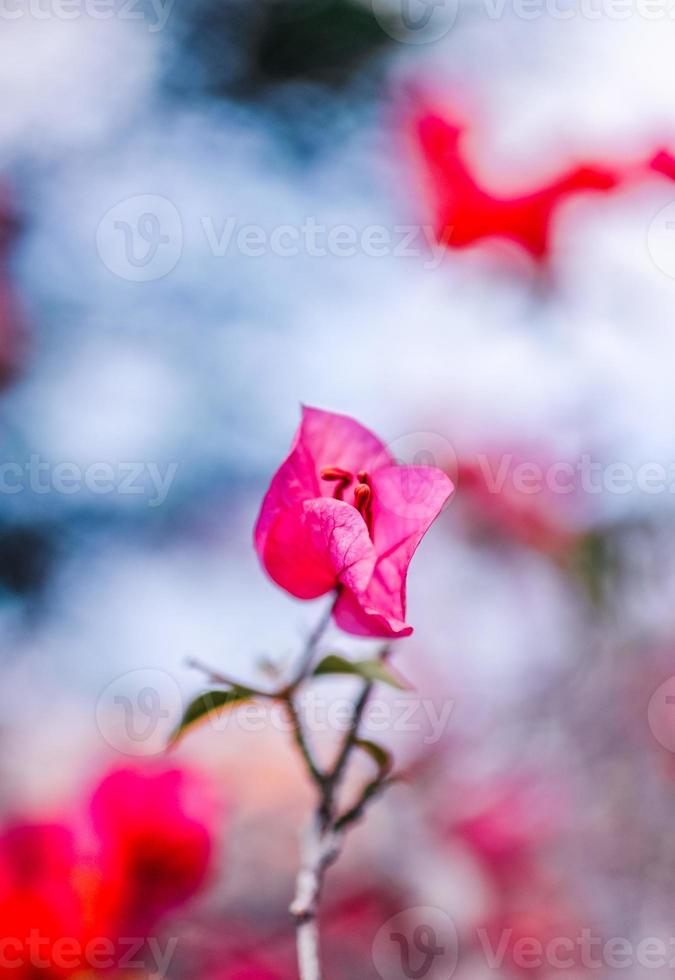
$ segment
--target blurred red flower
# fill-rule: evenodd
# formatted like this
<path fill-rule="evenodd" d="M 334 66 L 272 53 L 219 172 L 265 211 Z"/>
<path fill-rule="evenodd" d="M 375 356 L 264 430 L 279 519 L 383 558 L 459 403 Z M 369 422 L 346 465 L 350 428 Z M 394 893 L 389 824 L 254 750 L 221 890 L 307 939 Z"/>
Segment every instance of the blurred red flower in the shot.
<path fill-rule="evenodd" d="M 119 930 L 146 929 L 165 913 L 194 896 L 205 882 L 213 854 L 213 829 L 217 808 L 206 784 L 199 776 L 184 769 L 128 769 L 115 770 L 106 776 L 96 790 L 91 801 L 91 815 L 100 843 L 97 861 L 104 885 L 101 896 L 106 918 Z"/>
<path fill-rule="evenodd" d="M 75 943 L 80 951 L 85 938 L 85 922 L 83 902 L 77 887 L 77 854 L 74 837 L 68 828 L 55 824 L 17 824 L 7 828 L 0 837 L 0 921 L 3 925 L 0 952 L 0 977 L 12 977 L 16 980 L 29 980 L 37 975 L 58 978 L 68 976 L 77 971 L 81 964 L 72 960 L 73 952 L 69 945 Z"/>
<path fill-rule="evenodd" d="M 416 134 L 424 165 L 425 177 L 435 221 L 435 233 L 439 241 L 453 248 L 463 248 L 487 239 L 500 239 L 510 241 L 524 250 L 538 263 L 543 263 L 549 258 L 551 246 L 551 226 L 556 210 L 571 197 L 582 192 L 608 192 L 620 185 L 628 175 L 630 168 L 605 165 L 581 165 L 569 168 L 556 179 L 516 196 L 500 196 L 482 187 L 465 158 L 462 145 L 464 127 L 432 111 L 423 111 L 416 121 Z"/>
<path fill-rule="evenodd" d="M 405 623 L 407 567 L 420 541 L 452 492 L 452 483 L 443 472 L 433 467 L 398 466 L 385 445 L 367 429 L 347 416 L 305 407 L 290 453 L 273 478 L 263 502 L 255 531 L 255 546 L 262 563 L 273 580 L 297 598 L 311 599 L 339 589 L 333 613 L 337 624 L 345 631 L 359 635 L 389 637 L 410 635 L 412 628 Z"/>
<path fill-rule="evenodd" d="M 33 980 L 37 975 L 58 980 L 89 970 L 108 969 L 122 963 L 116 953 L 118 943 L 127 940 L 121 951 L 129 953 L 128 941 L 150 937 L 146 930 L 157 923 L 163 914 L 192 897 L 205 882 L 212 854 L 213 824 L 217 812 L 204 781 L 185 769 L 139 769 L 114 770 L 102 780 L 89 803 L 99 846 L 92 854 L 89 835 L 76 833 L 67 825 L 28 823 L 10 825 L 0 836 L 0 977 Z"/>

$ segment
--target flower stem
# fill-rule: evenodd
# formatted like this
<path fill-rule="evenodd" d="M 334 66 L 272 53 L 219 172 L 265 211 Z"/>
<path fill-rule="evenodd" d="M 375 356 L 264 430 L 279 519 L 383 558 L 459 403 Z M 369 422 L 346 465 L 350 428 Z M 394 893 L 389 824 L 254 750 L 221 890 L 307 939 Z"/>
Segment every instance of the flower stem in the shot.
<path fill-rule="evenodd" d="M 295 897 L 290 907 L 290 911 L 296 923 L 296 940 L 299 969 L 301 980 L 321 980 L 321 971 L 319 945 L 318 910 L 321 891 L 326 870 L 338 858 L 340 851 L 340 836 L 326 829 L 321 813 L 317 811 L 303 834 L 301 866 L 297 876 Z"/>
<path fill-rule="evenodd" d="M 336 794 L 358 741 L 359 730 L 373 687 L 371 680 L 365 682 L 354 705 L 351 722 L 333 765 L 326 773 L 315 762 L 304 733 L 302 722 L 294 701 L 294 690 L 307 676 L 315 653 L 329 620 L 331 607 L 307 640 L 294 683 L 285 691 L 284 702 L 292 726 L 294 738 L 310 778 L 318 792 L 317 806 L 311 820 L 302 837 L 301 862 L 296 881 L 296 891 L 290 910 L 296 925 L 296 941 L 300 980 L 322 980 L 318 918 L 320 898 L 327 869 L 339 858 L 346 828 L 362 816 L 368 804 L 386 785 L 385 777 L 378 777 L 365 787 L 355 805 L 342 816 L 337 813 Z M 380 654 L 384 660 L 388 653 L 386 649 Z"/>
<path fill-rule="evenodd" d="M 317 648 L 330 621 L 334 603 L 332 600 L 324 611 L 318 622 L 308 637 L 304 647 L 292 682 L 290 687 L 297 687 L 305 678 L 312 664 Z"/>
<path fill-rule="evenodd" d="M 284 703 L 287 715 L 291 724 L 294 741 L 301 755 L 311 779 L 318 786 L 323 786 L 325 780 L 325 776 L 315 762 L 304 733 L 300 717 L 291 694 L 287 694 Z"/>

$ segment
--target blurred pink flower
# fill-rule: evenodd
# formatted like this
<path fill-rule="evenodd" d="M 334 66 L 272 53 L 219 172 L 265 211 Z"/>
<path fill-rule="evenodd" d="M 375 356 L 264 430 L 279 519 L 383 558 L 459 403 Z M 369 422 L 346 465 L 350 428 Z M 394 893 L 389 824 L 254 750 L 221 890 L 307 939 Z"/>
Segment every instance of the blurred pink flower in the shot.
<path fill-rule="evenodd" d="M 667 177 L 675 182 L 675 155 L 667 150 L 660 150 L 655 154 L 650 162 L 650 166 L 654 171 Z"/>
<path fill-rule="evenodd" d="M 486 240 L 499 240 L 511 242 L 528 254 L 535 263 L 542 265 L 548 261 L 551 253 L 553 224 L 558 210 L 571 198 L 582 193 L 608 193 L 659 174 L 675 181 L 675 155 L 664 149 L 648 158 L 601 163 L 581 164 L 563 169 L 555 179 L 541 182 L 532 181 L 526 191 L 516 195 L 490 190 L 483 186 L 465 151 L 465 125 L 436 111 L 427 103 L 419 106 L 414 123 L 415 150 L 421 156 L 425 191 L 433 213 L 436 239 L 454 249 L 464 248 Z"/>
<path fill-rule="evenodd" d="M 0 961 L 0 977 L 30 980 L 37 975 L 58 978 L 69 976 L 75 969 L 67 969 L 59 952 L 60 943 L 68 942 L 82 943 L 86 938 L 84 906 L 76 885 L 77 855 L 73 835 L 67 827 L 56 824 L 26 824 L 11 825 L 0 835 L 0 921 L 2 925 L 3 949 Z"/>
<path fill-rule="evenodd" d="M 193 896 L 204 883 L 211 863 L 214 820 L 218 814 L 204 781 L 185 769 L 152 768 L 115 770 L 104 777 L 89 802 L 97 847 L 92 852 L 90 832 L 78 820 L 73 822 L 76 831 L 64 823 L 14 823 L 0 833 L 0 918 L 3 941 L 0 953 L 0 978 L 62 980 L 96 967 L 87 958 L 90 944 L 99 944 L 98 955 L 109 959 L 105 973 L 121 962 L 114 952 L 129 953 L 123 937 L 144 937 L 164 914 Z M 101 952 L 100 943 L 107 943 L 105 955 Z"/>
<path fill-rule="evenodd" d="M 24 316 L 8 265 L 13 244 L 17 233 L 18 225 L 7 191 L 0 184 L 0 387 L 11 381 L 24 358 L 27 334 Z"/>
<path fill-rule="evenodd" d="M 445 829 L 446 835 L 468 847 L 499 889 L 506 889 L 519 880 L 525 878 L 535 879 L 539 851 L 554 838 L 558 830 L 564 803 L 561 788 L 554 783 L 541 783 L 516 777 L 496 780 L 480 787 L 464 785 L 460 790 L 465 812 L 455 814 Z"/>
<path fill-rule="evenodd" d="M 194 896 L 206 880 L 213 856 L 213 839 L 218 809 L 205 782 L 196 774 L 181 768 L 127 768 L 110 772 L 98 786 L 91 801 L 91 815 L 100 844 L 97 862 L 104 884 L 99 901 L 102 906 L 98 914 L 109 920 L 117 929 L 146 928 L 166 912 Z"/>
<path fill-rule="evenodd" d="M 248 957 L 242 957 L 231 962 L 221 971 L 215 972 L 215 980 L 282 980 L 282 975 L 279 973 L 274 973 L 265 966 Z M 210 970 L 208 978 L 213 978 L 214 974 Z"/>
<path fill-rule="evenodd" d="M 467 161 L 462 146 L 464 128 L 432 111 L 423 111 L 417 122 L 417 132 L 435 219 L 437 239 L 453 248 L 463 248 L 485 239 L 500 238 L 518 245 L 537 262 L 545 262 L 549 257 L 551 246 L 551 225 L 556 210 L 571 196 L 583 192 L 607 192 L 617 187 L 625 176 L 619 167 L 591 165 L 571 167 L 555 180 L 535 186 L 519 196 L 499 196 L 482 187 Z"/>
<path fill-rule="evenodd" d="M 467 512 L 467 524 L 473 531 L 487 530 L 490 535 L 496 531 L 504 538 L 514 540 L 537 551 L 550 554 L 560 554 L 575 546 L 584 532 L 584 522 L 591 515 L 585 514 L 585 501 L 573 485 L 571 493 L 554 492 L 544 479 L 534 490 L 521 486 L 514 477 L 520 465 L 533 465 L 544 474 L 550 464 L 545 452 L 535 449 L 488 450 L 482 454 L 468 455 L 458 461 L 457 474 L 458 498 Z M 495 479 L 505 461 L 511 461 L 503 479 Z"/>
<path fill-rule="evenodd" d="M 578 904 L 565 899 L 559 885 L 527 887 L 527 882 L 523 882 L 522 891 L 510 897 L 510 902 L 506 902 L 502 911 L 483 924 L 482 947 L 500 951 L 501 966 L 506 975 L 534 980 L 550 980 L 555 976 L 578 977 L 597 973 L 597 967 L 589 967 L 583 952 L 593 952 L 591 947 L 584 948 L 584 934 L 592 932 L 587 926 L 587 910 L 580 909 Z"/>
<path fill-rule="evenodd" d="M 419 542 L 452 492 L 452 483 L 443 472 L 433 467 L 398 466 L 384 444 L 368 430 L 347 416 L 305 407 L 290 453 L 273 478 L 263 502 L 255 531 L 255 546 L 263 566 L 276 583 L 297 598 L 312 599 L 338 589 L 333 615 L 339 627 L 357 635 L 385 637 L 406 636 L 413 631 L 405 622 L 407 568 Z"/>

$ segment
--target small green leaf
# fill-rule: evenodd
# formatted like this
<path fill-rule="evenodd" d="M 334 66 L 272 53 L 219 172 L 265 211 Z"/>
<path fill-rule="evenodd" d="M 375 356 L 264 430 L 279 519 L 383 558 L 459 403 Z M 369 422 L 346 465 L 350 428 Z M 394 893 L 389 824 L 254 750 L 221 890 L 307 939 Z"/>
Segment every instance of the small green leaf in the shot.
<path fill-rule="evenodd" d="M 381 779 L 390 772 L 393 767 L 393 758 L 390 752 L 378 744 L 368 739 L 355 739 L 354 744 L 363 750 L 371 757 L 378 767 L 379 771 L 379 778 Z"/>
<path fill-rule="evenodd" d="M 319 676 L 332 674 L 355 675 L 370 681 L 385 683 L 400 690 L 409 689 L 408 685 L 399 677 L 390 670 L 383 661 L 376 659 L 352 661 L 337 655 L 329 655 L 322 659 L 313 672 L 314 676 Z"/>
<path fill-rule="evenodd" d="M 193 700 L 187 707 L 179 724 L 170 737 L 169 744 L 173 746 L 182 736 L 186 730 L 213 713 L 228 710 L 253 699 L 255 692 L 245 686 L 235 686 L 226 690 L 211 690 L 203 693 Z"/>

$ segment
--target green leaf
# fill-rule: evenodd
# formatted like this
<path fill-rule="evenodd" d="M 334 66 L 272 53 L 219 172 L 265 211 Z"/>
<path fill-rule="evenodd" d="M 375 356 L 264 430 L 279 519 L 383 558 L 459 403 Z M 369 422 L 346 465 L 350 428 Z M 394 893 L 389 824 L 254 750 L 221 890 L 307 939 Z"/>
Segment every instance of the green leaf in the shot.
<path fill-rule="evenodd" d="M 255 692 L 245 686 L 235 686 L 226 690 L 211 690 L 203 693 L 193 700 L 187 707 L 179 724 L 170 737 L 169 744 L 173 745 L 182 737 L 186 730 L 214 713 L 223 711 L 236 707 L 242 703 L 251 701 Z"/>
<path fill-rule="evenodd" d="M 393 767 L 393 758 L 390 752 L 378 744 L 370 740 L 358 738 L 354 742 L 355 745 L 363 750 L 371 757 L 378 767 L 379 771 L 379 778 L 381 779 L 390 772 Z"/>
<path fill-rule="evenodd" d="M 410 687 L 389 669 L 383 661 L 375 659 L 356 661 L 351 661 L 338 655 L 329 655 L 322 659 L 313 672 L 314 676 L 320 676 L 333 674 L 356 675 L 373 682 L 382 682 L 400 690 L 406 690 Z"/>

